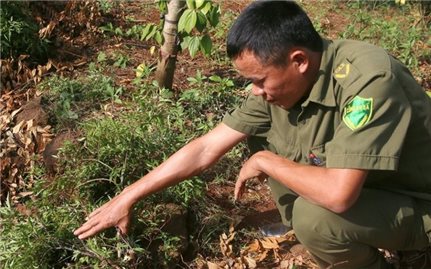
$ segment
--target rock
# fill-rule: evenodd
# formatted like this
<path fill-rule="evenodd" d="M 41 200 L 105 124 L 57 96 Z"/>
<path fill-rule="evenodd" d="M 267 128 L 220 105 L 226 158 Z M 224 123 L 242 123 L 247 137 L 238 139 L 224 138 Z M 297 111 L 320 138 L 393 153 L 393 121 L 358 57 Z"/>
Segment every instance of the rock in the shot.
<path fill-rule="evenodd" d="M 50 173 L 54 173 L 56 171 L 57 159 L 56 155 L 57 156 L 59 149 L 63 146 L 66 141 L 72 141 L 75 139 L 75 135 L 69 130 L 67 131 L 59 134 L 53 139 L 51 141 L 45 148 L 44 152 L 43 153 L 43 158 L 45 165 L 47 169 Z"/>
<path fill-rule="evenodd" d="M 33 125 L 35 126 L 39 126 L 43 127 L 47 125 L 48 121 L 48 115 L 43 109 L 41 105 L 41 99 L 40 97 L 36 97 L 36 98 L 28 102 L 22 107 L 22 111 L 17 114 L 16 118 L 16 122 L 17 124 L 21 122 L 22 121 L 26 121 L 33 120 Z"/>

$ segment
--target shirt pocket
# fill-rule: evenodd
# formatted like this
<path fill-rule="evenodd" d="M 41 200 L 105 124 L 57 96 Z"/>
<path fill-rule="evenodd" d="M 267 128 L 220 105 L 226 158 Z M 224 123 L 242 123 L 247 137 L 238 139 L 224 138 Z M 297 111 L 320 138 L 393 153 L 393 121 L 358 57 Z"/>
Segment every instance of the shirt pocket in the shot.
<path fill-rule="evenodd" d="M 310 165 L 318 166 L 322 167 L 326 167 L 326 155 L 325 144 L 320 144 L 322 145 L 315 146 L 311 148 L 308 154 L 308 160 Z"/>
<path fill-rule="evenodd" d="M 285 139 L 288 137 L 281 137 L 275 132 L 271 130 L 268 134 L 267 140 L 269 143 L 269 147 L 271 151 L 283 157 L 293 161 L 298 162 L 301 156 L 300 149 L 297 142 L 293 139 L 291 140 Z"/>

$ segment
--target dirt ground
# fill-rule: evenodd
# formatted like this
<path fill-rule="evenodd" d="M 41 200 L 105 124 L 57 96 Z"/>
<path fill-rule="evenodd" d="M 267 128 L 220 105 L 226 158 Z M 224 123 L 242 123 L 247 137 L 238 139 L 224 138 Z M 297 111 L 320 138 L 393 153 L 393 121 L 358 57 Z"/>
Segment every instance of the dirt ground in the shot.
<path fill-rule="evenodd" d="M 153 44 L 127 40 L 115 37 L 103 38 L 96 34 L 94 29 L 90 27 L 77 30 L 73 37 L 68 33 L 58 33 L 57 55 L 51 59 L 52 66 L 40 74 L 40 79 L 51 72 L 56 72 L 75 77 L 86 68 L 87 64 L 95 60 L 99 52 L 107 53 L 120 51 L 125 54 L 129 55 L 130 61 L 127 68 L 116 71 L 116 81 L 127 88 L 136 76 L 133 68 L 144 62 L 154 64 L 158 61 L 155 56 L 150 53 L 149 49 Z M 237 209 L 225 201 L 233 194 L 233 185 L 209 185 L 207 196 L 215 203 L 230 211 L 232 215 L 239 215 L 238 229 L 246 227 L 256 229 L 265 224 L 279 222 L 280 218 L 267 186 L 263 184 L 255 184 L 251 190 L 246 194 L 242 208 L 247 207 L 251 210 Z M 9 119 L 17 123 L 22 121 L 29 122 L 42 128 L 47 125 L 47 118 L 40 101 L 40 94 L 35 91 L 34 84 L 28 83 L 27 87 L 19 87 L 19 82 L 16 87 L 4 88 L 0 101 L 1 115 L 5 121 Z M 273 252 L 274 256 L 263 268 L 289 268 L 295 264 L 299 268 L 315 268 L 305 250 L 292 248 L 297 243 L 293 235 L 289 234 L 284 241 L 279 239 L 273 239 L 267 248 L 263 247 L 260 241 L 254 245 L 250 244 L 250 249 L 254 248 L 254 259 L 264 259 Z M 192 59 L 185 53 L 178 56 L 177 66 L 174 83 L 174 90 L 179 91 L 187 88 L 188 83 L 186 79 L 195 75 L 197 70 L 205 70 L 203 75 L 220 74 L 235 77 L 237 73 L 230 67 L 215 65 L 200 55 Z M 47 129 L 32 136 L 29 128 L 21 131 L 23 136 L 32 139 L 30 143 L 40 141 L 31 149 L 31 153 L 42 153 L 45 157 L 48 168 L 54 170 L 55 163 L 49 156 L 54 155 L 64 140 L 73 139 L 73 134 L 67 131 L 57 134 L 57 138 Z M 127 26 L 126 16 L 133 17 L 136 21 L 149 22 L 157 22 L 160 16 L 157 10 L 149 6 L 143 10 L 141 2 L 119 2 L 122 7 L 119 12 L 107 19 L 98 17 L 93 20 L 109 20 L 120 26 Z M 8 171 L 1 172 L 10 177 L 15 186 L 22 184 L 16 177 L 23 165 L 30 165 L 28 154 L 10 160 L 2 159 L 2 167 L 9 167 Z M 333 38 L 337 37 L 336 33 L 349 21 L 338 13 L 334 12 L 321 20 L 321 24 L 329 25 L 328 37 Z M 237 0 L 235 1 L 220 1 L 222 10 L 230 10 L 238 13 L 251 1 L 247 0 Z M 2 179 L 2 194 L 4 198 L 6 190 L 17 195 L 22 188 L 14 187 Z M 224 261 L 216 260 L 206 264 L 209 268 L 212 263 L 220 265 Z M 12 130 L 12 125 L 2 124 L 2 128 Z M 13 166 L 14 162 L 23 164 Z M 37 77 L 33 76 L 33 80 L 37 81 Z M 47 63 L 41 67 L 47 67 Z"/>

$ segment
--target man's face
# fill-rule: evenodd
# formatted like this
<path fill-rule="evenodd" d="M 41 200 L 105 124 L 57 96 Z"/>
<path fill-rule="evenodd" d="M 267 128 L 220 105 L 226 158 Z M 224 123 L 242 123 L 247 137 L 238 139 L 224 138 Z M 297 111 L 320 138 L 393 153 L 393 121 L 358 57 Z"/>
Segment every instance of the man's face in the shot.
<path fill-rule="evenodd" d="M 257 57 L 250 51 L 245 51 L 233 61 L 234 65 L 241 75 L 246 78 L 251 80 L 252 84 L 252 93 L 256 96 L 262 96 L 267 102 L 281 107 L 284 109 L 291 109 L 308 91 L 309 85 L 301 72 L 300 73 L 296 67 L 294 62 L 290 61 L 286 66 L 280 67 L 272 65 L 263 65 Z"/>

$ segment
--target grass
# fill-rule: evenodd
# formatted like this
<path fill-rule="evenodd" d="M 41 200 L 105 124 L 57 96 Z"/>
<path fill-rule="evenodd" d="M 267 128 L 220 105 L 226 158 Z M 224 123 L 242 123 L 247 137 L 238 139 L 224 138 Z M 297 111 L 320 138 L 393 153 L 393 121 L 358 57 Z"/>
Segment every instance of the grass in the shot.
<path fill-rule="evenodd" d="M 97 110 L 106 102 L 115 102 L 107 89 L 116 87 L 110 79 L 100 74 L 90 73 L 89 77 L 74 79 L 53 76 L 40 85 L 51 104 L 57 123 L 74 120 L 82 133 L 82 138 L 75 142 L 65 144 L 57 156 L 60 169 L 54 180 L 42 177 L 34 191 L 38 193 L 38 199 L 26 206 L 37 208 L 37 212 L 26 218 L 18 214 L 11 208 L 2 208 L 2 219 L 16 221 L 2 224 L 2 238 L 9 239 L 7 244 L 1 244 L 0 253 L 0 261 L 4 262 L 4 268 L 14 268 L 18 263 L 23 268 L 33 265 L 48 266 L 53 263 L 60 267 L 74 266 L 93 267 L 119 266 L 135 268 L 146 268 L 141 264 L 151 264 L 156 268 L 160 266 L 170 266 L 178 262 L 179 255 L 171 255 L 182 247 L 181 240 L 171 233 L 163 231 L 162 227 L 169 218 L 168 211 L 160 211 L 160 205 L 172 203 L 182 207 L 192 216 L 189 222 L 198 223 L 203 216 L 201 201 L 204 197 L 206 186 L 205 180 L 198 177 L 185 181 L 158 194 L 153 195 L 136 207 L 137 215 L 131 236 L 124 242 L 114 236 L 111 231 L 81 244 L 71 233 L 79 224 L 87 212 L 92 210 L 155 167 L 189 140 L 206 132 L 219 121 L 229 106 L 239 101 L 238 97 L 232 96 L 233 85 L 232 81 L 215 77 L 200 82 L 198 86 L 205 85 L 208 94 L 203 94 L 193 88 L 180 94 L 176 97 L 170 92 L 145 83 L 139 85 L 140 89 L 128 101 L 124 100 L 121 105 L 126 108 L 124 113 L 118 113 L 115 117 L 105 116 L 91 117 L 84 121 L 77 117 L 70 117 L 71 113 L 82 115 L 82 108 Z M 223 227 L 218 217 L 216 222 L 211 222 L 208 229 L 190 229 L 190 235 L 203 243 L 217 236 L 213 227 L 217 223 L 217 231 Z M 10 255 L 11 251 L 22 253 L 18 259 Z M 42 257 L 37 254 L 42 252 L 50 254 Z M 102 102 L 94 106 L 96 99 Z M 129 254 L 134 258 L 127 258 Z"/>
<path fill-rule="evenodd" d="M 209 73 L 199 69 L 184 80 L 185 88 L 174 91 L 159 89 L 152 79 L 154 68 L 150 65 L 142 64 L 134 71 L 137 75 L 127 88 L 117 82 L 115 74 L 116 70 L 131 69 L 133 57 L 120 49 L 116 52 L 100 51 L 87 69 L 74 78 L 57 76 L 48 77 L 39 85 L 45 105 L 49 109 L 51 122 L 57 129 L 72 128 L 78 135 L 78 139 L 64 145 L 58 154 L 58 172 L 52 176 L 39 162 L 30 172 L 36 180 L 33 189 L 34 199 L 23 200 L 21 211 L 9 204 L 0 208 L 0 262 L 3 268 L 151 268 L 171 267 L 182 263 L 192 266 L 199 257 L 220 259 L 219 236 L 228 230 L 230 223 L 234 220 L 227 210 L 206 195 L 208 186 L 221 186 L 232 183 L 247 152 L 243 144 L 233 150 L 213 168 L 199 176 L 147 198 L 138 204 L 135 210 L 131 234 L 127 237 L 119 237 L 113 228 L 83 243 L 72 235 L 72 231 L 80 225 L 87 214 L 155 167 L 186 143 L 212 129 L 222 118 L 226 112 L 240 103 L 244 94 L 244 85 L 237 78 Z M 305 5 L 311 14 L 318 14 L 314 24 L 323 35 L 333 32 L 331 24 L 321 23 L 325 16 L 341 11 L 349 23 L 336 33 L 340 37 L 366 40 L 384 47 L 399 57 L 419 76 L 424 76 L 418 68 L 424 57 L 429 57 L 429 50 L 422 50 L 430 31 L 416 23 L 412 6 L 397 8 L 387 4 L 377 5 L 371 8 L 360 6 L 358 2 L 350 1 L 350 5 L 331 3 L 326 5 L 324 10 Z M 210 33 L 214 36 L 214 51 L 207 61 L 223 70 L 232 69 L 224 53 L 224 36 L 234 17 L 234 13 L 222 13 L 221 24 Z M 238 230 L 241 239 L 236 242 L 237 255 L 255 235 L 250 229 Z M 170 218 L 174 215 L 178 216 L 177 221 L 184 221 L 187 235 L 169 229 Z M 100 1 L 104 6 L 104 13 L 116 9 L 107 1 Z M 389 14 L 394 18 L 390 19 L 381 14 Z M 109 34 L 116 35 L 113 27 Z"/>

